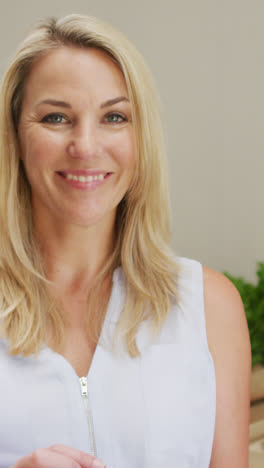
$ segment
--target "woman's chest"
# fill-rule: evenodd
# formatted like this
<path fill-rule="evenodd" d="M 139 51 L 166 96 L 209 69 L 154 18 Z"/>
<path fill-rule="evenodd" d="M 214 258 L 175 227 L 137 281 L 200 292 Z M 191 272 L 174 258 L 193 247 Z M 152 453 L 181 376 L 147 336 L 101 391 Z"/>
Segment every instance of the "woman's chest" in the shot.
<path fill-rule="evenodd" d="M 92 362 L 96 347 L 96 342 L 92 342 L 87 339 L 86 333 L 80 329 L 73 329 L 66 335 L 65 346 L 62 355 L 69 363 L 74 370 L 77 376 L 84 376 L 88 375 Z"/>
<path fill-rule="evenodd" d="M 97 348 L 87 381 L 90 404 L 93 421 L 94 433 L 98 456 L 105 461 L 107 468 L 133 468 L 137 466 L 144 468 L 160 468 L 167 465 L 183 468 L 206 468 L 209 464 L 214 425 L 215 392 L 212 368 L 207 355 L 200 350 L 193 354 L 185 349 L 174 344 L 153 346 L 139 358 L 133 359 L 126 356 L 117 356 L 101 347 Z M 0 429 L 0 468 L 6 467 L 1 462 L 4 456 L 29 453 L 36 448 L 61 443 L 89 452 L 91 443 L 88 420 L 78 378 L 69 364 L 60 356 L 48 351 L 45 358 L 28 366 L 15 365 L 12 372 L 6 368 L 5 373 L 6 379 L 1 385 L 1 418 L 4 423 Z"/>
<path fill-rule="evenodd" d="M 98 395 L 98 400 L 95 405 L 94 412 L 100 411 L 95 420 L 105 419 L 112 441 L 111 446 L 115 447 L 112 468 L 120 466 L 131 468 L 138 466 L 146 468 L 160 468 L 168 465 L 183 468 L 204 468 L 209 467 L 214 432 L 215 414 L 215 383 L 213 365 L 208 356 L 203 350 L 197 350 L 194 354 L 174 344 L 153 346 L 138 359 L 132 361 L 128 359 L 118 360 L 108 366 L 108 372 L 100 377 L 105 383 L 104 388 L 108 390 L 106 395 L 104 389 L 99 395 L 99 389 L 94 388 L 94 393 Z M 105 410 L 101 412 L 104 404 Z"/>

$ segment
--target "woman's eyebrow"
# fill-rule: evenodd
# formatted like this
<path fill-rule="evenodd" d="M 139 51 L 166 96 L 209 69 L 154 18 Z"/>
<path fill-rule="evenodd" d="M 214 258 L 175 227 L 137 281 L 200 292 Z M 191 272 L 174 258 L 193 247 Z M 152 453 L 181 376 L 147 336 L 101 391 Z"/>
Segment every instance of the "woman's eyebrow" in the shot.
<path fill-rule="evenodd" d="M 55 106 L 67 108 L 71 108 L 71 106 L 68 102 L 52 99 L 46 99 L 37 103 L 36 106 L 37 108 L 39 105 L 46 104 L 53 105 Z M 108 100 L 102 103 L 100 107 L 103 108 L 116 104 L 123 101 L 129 102 L 129 99 L 125 96 L 119 96 L 119 97 Z"/>
<path fill-rule="evenodd" d="M 111 106 L 120 102 L 124 101 L 129 102 L 129 100 L 128 98 L 124 96 L 121 96 L 119 97 L 105 101 L 106 102 L 102 103 L 100 107 L 102 108 L 106 107 Z"/>
<path fill-rule="evenodd" d="M 64 101 L 62 101 L 51 99 L 47 99 L 42 101 L 41 101 L 36 104 L 36 108 L 37 107 L 42 104 L 48 104 L 61 107 L 70 108 L 71 108 L 71 105 L 68 103 Z"/>

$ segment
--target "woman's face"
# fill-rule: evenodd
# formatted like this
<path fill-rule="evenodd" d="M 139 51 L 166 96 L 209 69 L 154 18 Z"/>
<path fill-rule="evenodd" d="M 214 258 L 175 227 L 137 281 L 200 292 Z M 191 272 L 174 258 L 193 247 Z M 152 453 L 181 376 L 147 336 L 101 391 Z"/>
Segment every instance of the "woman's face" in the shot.
<path fill-rule="evenodd" d="M 70 47 L 62 47 L 39 59 L 33 67 L 26 82 L 21 116 L 19 126 L 19 139 L 22 152 L 21 156 L 32 191 L 32 205 L 35 218 L 85 226 L 98 223 L 114 223 L 117 206 L 129 189 L 135 168 L 135 158 L 133 132 L 131 117 L 131 109 L 124 77 L 119 69 L 105 53 L 95 49 L 81 49 Z"/>

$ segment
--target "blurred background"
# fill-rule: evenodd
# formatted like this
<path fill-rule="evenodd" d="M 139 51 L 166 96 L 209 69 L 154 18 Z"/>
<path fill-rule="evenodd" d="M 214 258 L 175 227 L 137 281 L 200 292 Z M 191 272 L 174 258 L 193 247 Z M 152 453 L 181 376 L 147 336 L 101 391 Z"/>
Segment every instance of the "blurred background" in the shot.
<path fill-rule="evenodd" d="M 52 15 L 59 16 L 71 13 L 83 13 L 97 16 L 111 23 L 121 30 L 133 41 L 144 56 L 152 71 L 161 97 L 163 118 L 166 134 L 170 168 L 170 183 L 173 226 L 173 245 L 177 254 L 198 259 L 210 267 L 255 281 L 256 262 L 264 259 L 263 178 L 264 171 L 263 110 L 264 59 L 264 5 L 262 0 L 216 0 L 135 0 L 131 2 L 123 0 L 46 0 L 42 2 L 35 0 L 1 0 L 0 35 L 0 75 L 2 75 L 18 44 L 30 26 L 39 18 Z"/>

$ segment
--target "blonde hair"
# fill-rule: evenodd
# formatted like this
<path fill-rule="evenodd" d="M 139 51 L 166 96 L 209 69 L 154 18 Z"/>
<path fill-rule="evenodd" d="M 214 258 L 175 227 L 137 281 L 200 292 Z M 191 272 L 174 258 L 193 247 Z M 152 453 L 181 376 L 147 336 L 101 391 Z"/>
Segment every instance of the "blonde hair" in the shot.
<path fill-rule="evenodd" d="M 117 329 L 124 336 L 130 356 L 136 356 L 138 352 L 136 337 L 139 326 L 146 318 L 151 318 L 153 329 L 159 330 L 167 316 L 171 303 L 177 296 L 177 266 L 169 245 L 170 235 L 167 169 L 158 101 L 150 73 L 138 51 L 119 31 L 95 18 L 81 15 L 70 15 L 59 19 L 49 18 L 38 23 L 25 38 L 3 80 L 0 99 L 0 234 L 1 238 L 0 253 L 0 317 L 4 334 L 8 340 L 10 353 L 28 355 L 38 351 L 46 338 L 48 330 L 52 329 L 57 349 L 63 344 L 64 326 L 62 315 L 49 296 L 40 254 L 34 238 L 34 228 L 32 220 L 30 187 L 27 181 L 19 155 L 19 145 L 17 131 L 23 100 L 24 85 L 34 63 L 43 55 L 54 49 L 65 46 L 100 49 L 109 55 L 123 72 L 132 106 L 132 117 L 137 157 L 135 174 L 132 186 L 118 207 L 116 223 L 116 236 L 114 249 L 104 269 L 97 279 L 95 293 L 108 275 L 121 263 L 126 279 L 126 300 Z M 100 326 L 103 319 L 103 313 L 95 316 L 90 315 L 89 325 L 93 338 L 98 339 Z M 88 301 L 96 304 L 96 294 L 92 294 Z"/>

